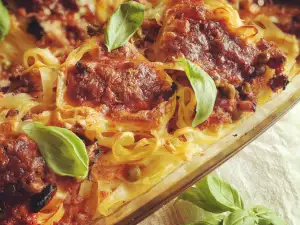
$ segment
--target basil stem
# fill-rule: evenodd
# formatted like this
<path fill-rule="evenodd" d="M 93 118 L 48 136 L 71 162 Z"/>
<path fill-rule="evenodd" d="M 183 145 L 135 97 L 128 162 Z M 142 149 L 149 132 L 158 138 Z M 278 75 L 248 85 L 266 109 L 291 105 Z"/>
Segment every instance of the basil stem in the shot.
<path fill-rule="evenodd" d="M 225 218 L 223 222 L 223 225 L 257 225 L 257 220 L 258 220 L 256 216 L 251 211 L 245 210 L 237 210 L 233 212 L 226 217 Z"/>
<path fill-rule="evenodd" d="M 225 216 L 221 214 L 214 214 L 214 215 L 206 217 L 202 219 L 201 220 L 194 223 L 185 224 L 188 225 L 222 225 L 223 220 Z"/>

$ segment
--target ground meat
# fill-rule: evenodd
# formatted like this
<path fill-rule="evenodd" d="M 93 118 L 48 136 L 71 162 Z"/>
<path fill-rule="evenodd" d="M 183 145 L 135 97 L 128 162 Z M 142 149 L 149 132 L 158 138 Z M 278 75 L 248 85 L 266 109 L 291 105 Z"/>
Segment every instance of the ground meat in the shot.
<path fill-rule="evenodd" d="M 1 74 L 2 76 L 10 81 L 10 84 L 4 89 L 4 93 L 16 93 L 14 94 L 23 93 L 27 93 L 32 95 L 36 98 L 40 92 L 42 91 L 41 78 L 39 72 L 35 72 L 33 71 L 24 73 L 23 71 L 25 70 L 23 66 L 19 65 L 14 65 L 6 71 Z"/>
<path fill-rule="evenodd" d="M 67 82 L 67 97 L 73 105 L 85 105 L 95 107 L 104 104 L 114 111 L 124 110 L 134 112 L 151 109 L 158 105 L 161 102 L 167 100 L 172 94 L 176 88 L 171 86 L 170 83 L 160 78 L 162 71 L 158 71 L 147 63 L 146 62 L 136 63 L 126 61 L 112 60 L 106 60 L 90 61 L 81 60 L 75 67 L 69 70 Z"/>
<path fill-rule="evenodd" d="M 45 163 L 38 150 L 36 143 L 34 142 L 25 135 L 19 135 L 16 137 L 12 137 L 0 134 L 0 159 L 1 163 L 0 168 L 0 191 L 3 192 L 7 185 L 17 185 L 20 181 L 22 188 L 29 192 L 36 193 L 41 191 L 46 186 L 43 180 L 45 168 Z"/>
<path fill-rule="evenodd" d="M 78 6 L 75 0 L 25 0 L 27 1 L 21 0 L 15 0 L 15 2 L 18 8 L 23 8 L 25 9 L 27 13 L 42 13 L 41 11 L 46 8 L 52 9 L 56 7 L 57 5 L 61 5 L 64 9 L 65 10 L 78 10 Z"/>
<path fill-rule="evenodd" d="M 91 219 L 88 209 L 83 199 L 77 195 L 81 183 L 75 179 L 70 177 L 61 177 L 56 175 L 47 168 L 44 161 L 39 152 L 36 144 L 27 136 L 23 134 L 15 135 L 8 135 L 0 134 L 0 213 L 4 214 L 0 221 L 0 225 L 37 225 L 37 215 L 32 212 L 37 212 L 42 208 L 50 201 L 54 194 L 57 186 L 61 187 L 68 192 L 68 196 L 64 202 L 65 212 L 64 216 L 58 225 L 75 225 L 88 224 Z"/>
<path fill-rule="evenodd" d="M 56 0 L 52 1 L 46 0 L 31 0 L 27 1 L 17 0 L 9 2 L 8 6 L 16 15 L 20 21 L 26 21 L 27 32 L 33 35 L 36 39 L 36 43 L 38 47 L 51 49 L 62 48 L 67 51 L 68 47 L 77 47 L 88 37 L 86 29 L 88 25 L 98 25 L 97 18 L 94 12 L 92 12 L 88 6 L 75 0 Z"/>
<path fill-rule="evenodd" d="M 91 223 L 92 221 L 90 213 L 88 207 L 84 201 L 83 197 L 78 196 L 79 189 L 81 183 L 75 181 L 75 180 L 71 179 L 67 179 L 62 182 L 66 189 L 69 194 L 68 195 L 63 204 L 64 204 L 65 212 L 63 218 L 58 222 L 53 224 L 58 225 L 87 225 Z"/>
<path fill-rule="evenodd" d="M 136 39 L 134 45 L 140 50 L 144 50 L 150 48 L 154 43 L 159 33 L 159 31 L 161 27 L 162 26 L 158 24 L 156 20 L 145 20 L 142 25 L 141 28 L 141 33 L 137 33 L 139 34 L 139 38 Z"/>
<path fill-rule="evenodd" d="M 39 74 L 33 75 L 31 74 L 33 73 L 27 73 L 21 76 L 13 76 L 8 79 L 11 81 L 10 90 L 9 88 L 8 92 L 19 93 L 27 93 L 36 95 L 37 93 L 42 91 L 42 89 L 40 85 L 40 79 Z"/>
<path fill-rule="evenodd" d="M 300 38 L 300 8 L 299 11 L 292 16 L 290 20 L 290 22 L 286 23 L 277 23 L 277 24 L 281 29 L 282 30 L 287 33 L 294 34 L 299 38 Z"/>
<path fill-rule="evenodd" d="M 23 8 L 29 13 L 36 13 L 40 11 L 45 5 L 48 6 L 52 3 L 54 3 L 58 1 L 56 0 L 55 1 L 49 0 L 25 0 L 27 1 L 21 0 L 15 0 L 16 4 L 18 8 Z"/>
<path fill-rule="evenodd" d="M 275 43 L 270 43 L 262 39 L 257 45 L 248 44 L 229 28 L 225 20 L 215 19 L 210 12 L 207 11 L 202 3 L 192 3 L 175 5 L 167 11 L 165 18 L 165 25 L 162 29 L 156 44 L 152 48 L 146 55 L 150 60 L 157 61 L 171 61 L 175 58 L 184 56 L 188 59 L 200 65 L 215 81 L 218 91 L 217 99 L 215 105 L 214 111 L 209 119 L 204 124 L 205 127 L 209 127 L 235 120 L 238 111 L 243 112 L 253 112 L 256 108 L 256 93 L 252 89 L 252 85 L 258 80 L 266 85 L 272 85 L 262 79 L 268 67 L 275 70 L 276 77 L 282 73 L 286 59 L 282 52 L 276 48 Z M 178 73 L 169 74 L 182 85 L 187 85 L 185 81 L 178 79 Z M 277 89 L 284 88 L 284 82 L 278 82 Z M 187 0 L 182 0 L 181 3 L 187 2 Z M 243 89 L 247 86 L 247 92 Z M 182 77 L 187 80 L 186 76 Z"/>
<path fill-rule="evenodd" d="M 196 62 L 211 75 L 218 74 L 232 84 L 237 85 L 241 84 L 243 80 L 257 75 L 257 64 L 256 60 L 260 50 L 255 46 L 247 44 L 235 35 L 230 33 L 227 28 L 225 23 L 221 21 L 216 21 L 207 19 L 204 13 L 204 8 L 197 6 L 190 6 L 189 11 L 186 8 L 184 12 L 177 12 L 180 10 L 174 10 L 176 15 L 172 24 L 166 27 L 161 39 L 159 41 L 160 48 L 154 58 L 162 61 L 178 57 L 182 54 L 191 61 Z M 274 52 L 269 63 L 274 68 L 281 67 L 285 59 L 281 52 Z M 193 12 L 197 10 L 199 18 L 195 19 L 191 18 L 197 12 Z"/>
<path fill-rule="evenodd" d="M 36 143 L 31 140 L 28 136 L 22 134 L 18 135 L 8 135 L 0 134 L 0 199 L 3 203 L 3 209 L 5 216 L 1 224 L 31 225 L 36 224 L 35 217 L 28 208 L 28 200 L 33 193 L 38 193 L 42 191 L 46 185 L 44 180 L 46 167 L 45 163 L 38 150 Z"/>
<path fill-rule="evenodd" d="M 64 28 L 66 29 L 66 34 L 67 38 L 69 41 L 71 45 L 75 46 L 79 46 L 81 42 L 87 38 L 87 29 L 85 28 L 80 27 L 76 25 L 68 25 Z"/>
<path fill-rule="evenodd" d="M 19 203 L 12 206 L 9 205 L 8 202 L 10 203 L 15 200 L 10 199 L 5 202 L 6 205 L 4 205 L 8 208 L 5 213 L 5 218 L 2 220 L 0 220 L 1 225 L 37 225 L 37 215 L 30 212 L 27 204 L 25 203 L 19 204 Z M 21 199 L 17 200 L 20 201 L 20 200 Z"/>
<path fill-rule="evenodd" d="M 282 74 L 283 75 L 279 75 L 274 77 L 270 79 L 269 84 L 269 85 L 273 91 L 278 91 L 278 90 L 283 88 L 284 90 L 288 84 L 289 83 L 288 78 L 287 76 Z"/>

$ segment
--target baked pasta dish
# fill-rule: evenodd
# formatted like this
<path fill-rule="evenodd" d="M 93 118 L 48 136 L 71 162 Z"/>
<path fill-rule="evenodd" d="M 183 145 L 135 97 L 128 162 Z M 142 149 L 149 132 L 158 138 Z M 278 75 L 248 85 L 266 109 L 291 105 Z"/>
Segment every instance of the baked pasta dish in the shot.
<path fill-rule="evenodd" d="M 282 91 L 299 71 L 298 65 L 300 28 L 300 9 L 298 1 L 246 0 L 144 0 L 131 1 L 116 0 L 0 0 L 0 225 L 90 225 L 94 220 L 111 214 L 131 200 L 144 193 L 185 162 L 197 154 L 205 154 L 204 150 L 228 133 L 236 126 L 242 126 L 243 120 L 255 112 L 257 107 Z"/>

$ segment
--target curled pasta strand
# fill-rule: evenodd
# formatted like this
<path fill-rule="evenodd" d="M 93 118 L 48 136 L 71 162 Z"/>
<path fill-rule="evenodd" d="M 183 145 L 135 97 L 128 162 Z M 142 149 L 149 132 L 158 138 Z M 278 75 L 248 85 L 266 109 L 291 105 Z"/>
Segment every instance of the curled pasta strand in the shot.
<path fill-rule="evenodd" d="M 225 1 L 215 0 L 206 0 L 204 1 L 205 5 L 208 9 L 213 11 L 213 15 L 212 16 L 216 19 L 221 18 L 219 19 L 223 19 L 226 18 L 226 22 L 233 28 L 235 28 L 239 27 L 243 25 L 243 23 L 237 11 L 230 5 Z"/>
<path fill-rule="evenodd" d="M 68 56 L 66 60 L 61 66 L 61 67 L 65 67 L 73 66 L 82 58 L 84 54 L 98 47 L 96 39 L 90 39 L 86 41 L 80 46 L 71 52 Z"/>
<path fill-rule="evenodd" d="M 41 224 L 53 224 L 53 222 L 57 222 L 63 217 L 64 213 L 63 201 L 64 201 L 67 196 L 67 192 L 62 189 L 63 188 L 58 187 L 58 188 L 50 202 L 38 213 L 38 223 Z"/>
<path fill-rule="evenodd" d="M 197 103 L 196 100 L 194 93 L 192 89 L 188 87 L 180 87 L 178 93 L 179 100 L 178 101 L 179 106 L 178 113 L 178 118 L 176 124 L 179 128 L 191 126 L 195 112 L 195 108 Z"/>
<path fill-rule="evenodd" d="M 28 49 L 24 54 L 23 59 L 23 63 L 25 67 L 27 70 L 26 71 L 30 70 L 34 68 L 47 67 L 57 68 L 59 65 L 59 60 L 51 53 L 49 49 L 33 48 L 32 49 Z M 33 60 L 33 64 L 31 66 L 30 64 L 30 60 Z"/>
<path fill-rule="evenodd" d="M 144 158 L 152 153 L 157 150 L 158 146 L 158 142 L 156 138 L 154 138 L 148 139 L 144 138 L 139 141 L 135 143 L 134 133 L 130 132 L 125 132 L 121 134 L 120 134 L 118 138 L 115 142 L 112 147 L 112 151 L 115 158 L 119 161 L 125 162 L 136 161 Z"/>

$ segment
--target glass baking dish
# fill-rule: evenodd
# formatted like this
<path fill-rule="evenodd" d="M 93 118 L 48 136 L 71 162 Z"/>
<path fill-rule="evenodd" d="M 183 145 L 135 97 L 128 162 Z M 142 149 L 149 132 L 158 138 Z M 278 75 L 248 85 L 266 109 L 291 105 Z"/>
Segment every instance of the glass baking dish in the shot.
<path fill-rule="evenodd" d="M 267 129 L 300 100 L 300 76 L 296 76 L 288 86 L 285 91 L 274 96 L 272 100 L 261 106 L 257 109 L 256 113 L 252 115 L 241 123 L 227 135 L 221 139 L 215 144 L 205 149 L 205 155 L 201 156 L 197 155 L 193 157 L 192 161 L 184 163 L 177 169 L 170 174 L 146 193 L 137 197 L 117 210 L 116 212 L 106 217 L 101 218 L 95 221 L 93 225 L 135 225 L 154 212 L 169 201 L 177 196 L 189 187 L 232 157 Z"/>

